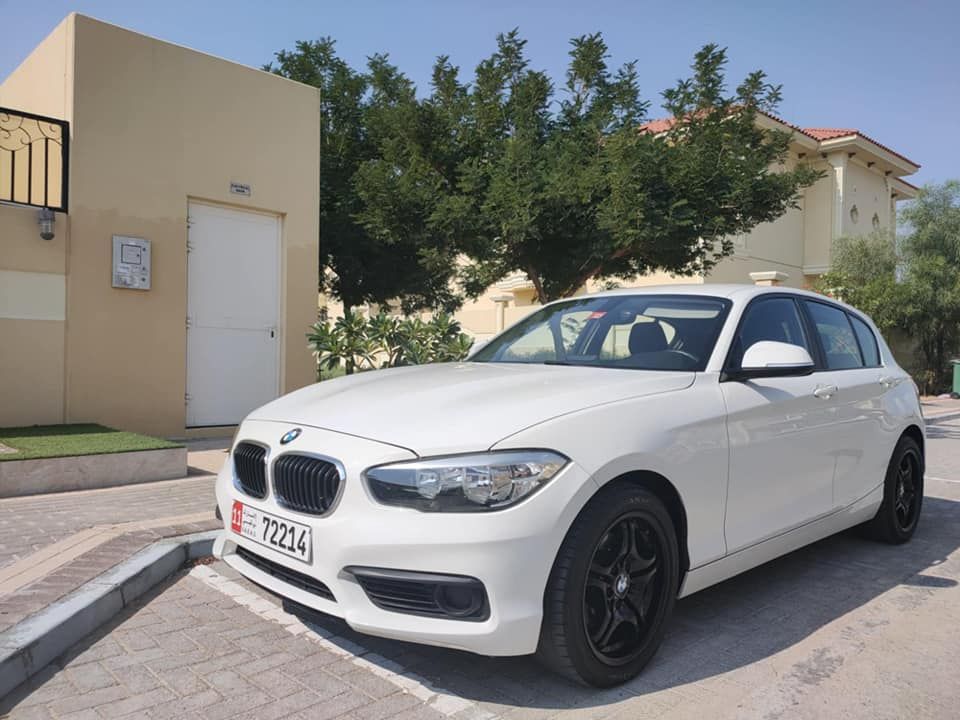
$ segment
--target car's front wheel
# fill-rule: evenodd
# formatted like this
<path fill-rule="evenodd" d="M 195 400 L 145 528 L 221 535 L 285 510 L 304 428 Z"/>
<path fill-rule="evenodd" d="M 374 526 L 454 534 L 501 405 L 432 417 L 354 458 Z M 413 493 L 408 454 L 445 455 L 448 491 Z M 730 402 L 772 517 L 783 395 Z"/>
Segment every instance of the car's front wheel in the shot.
<path fill-rule="evenodd" d="M 635 677 L 652 657 L 662 641 L 667 620 L 672 613 L 678 589 L 679 555 L 677 536 L 669 512 L 658 497 L 646 489 L 627 483 L 616 483 L 600 491 L 574 521 L 560 549 L 550 575 L 544 599 L 544 616 L 537 655 L 548 667 L 572 679 L 597 687 L 608 687 L 625 682 Z"/>

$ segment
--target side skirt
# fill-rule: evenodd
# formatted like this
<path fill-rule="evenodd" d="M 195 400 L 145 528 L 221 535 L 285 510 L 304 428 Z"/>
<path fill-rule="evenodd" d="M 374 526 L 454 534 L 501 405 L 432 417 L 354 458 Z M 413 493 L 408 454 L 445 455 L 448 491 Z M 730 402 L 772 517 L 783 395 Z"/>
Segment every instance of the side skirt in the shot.
<path fill-rule="evenodd" d="M 883 497 L 883 485 L 880 485 L 863 498 L 832 514 L 780 535 L 736 552 L 720 559 L 691 570 L 687 573 L 678 596 L 685 597 L 807 545 L 871 519 L 877 512 Z"/>

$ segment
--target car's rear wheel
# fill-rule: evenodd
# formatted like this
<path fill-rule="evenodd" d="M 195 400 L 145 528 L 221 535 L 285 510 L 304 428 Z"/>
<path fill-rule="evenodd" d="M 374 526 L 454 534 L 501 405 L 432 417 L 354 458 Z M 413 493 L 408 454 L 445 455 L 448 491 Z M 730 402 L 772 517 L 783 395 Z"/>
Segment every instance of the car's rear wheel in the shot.
<path fill-rule="evenodd" d="M 662 640 L 668 618 L 672 613 L 678 588 L 679 556 L 676 532 L 667 509 L 658 497 L 642 487 L 626 483 L 609 486 L 596 495 L 574 522 L 559 551 L 548 581 L 544 601 L 544 616 L 537 655 L 550 668 L 574 680 L 598 687 L 608 687 L 628 681 L 638 674 L 655 653 Z"/>
<path fill-rule="evenodd" d="M 912 438 L 906 435 L 901 437 L 893 453 L 885 476 L 883 501 L 875 517 L 863 527 L 869 537 L 892 544 L 900 544 L 908 541 L 916 530 L 922 505 L 924 464 L 923 455 L 918 443 Z"/>

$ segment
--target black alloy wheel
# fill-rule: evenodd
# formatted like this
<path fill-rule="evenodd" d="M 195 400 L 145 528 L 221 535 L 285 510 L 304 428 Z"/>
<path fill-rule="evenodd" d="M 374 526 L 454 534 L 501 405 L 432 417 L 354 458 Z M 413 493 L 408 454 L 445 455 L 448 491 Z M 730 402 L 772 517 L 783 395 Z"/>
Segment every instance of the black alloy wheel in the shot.
<path fill-rule="evenodd" d="M 922 476 L 918 454 L 911 453 L 904 453 L 901 457 L 897 469 L 894 496 L 894 508 L 900 529 L 906 532 L 913 528 L 918 518 L 919 503 L 918 486 L 922 486 Z"/>
<path fill-rule="evenodd" d="M 661 551 L 655 532 L 642 514 L 634 513 L 620 518 L 607 530 L 594 550 L 585 586 L 583 603 L 584 623 L 591 649 L 600 660 L 612 665 L 622 665 L 633 661 L 643 649 L 642 641 L 649 629 L 650 622 L 655 616 L 662 589 L 664 574 L 662 570 Z"/>
<path fill-rule="evenodd" d="M 549 668 L 577 682 L 597 687 L 612 687 L 635 677 L 655 654 L 661 642 L 679 590 L 680 556 L 676 532 L 671 516 L 661 499 L 645 487 L 627 481 L 614 482 L 599 491 L 573 522 L 557 554 L 544 594 L 544 613 L 537 656 Z"/>
<path fill-rule="evenodd" d="M 868 537 L 892 544 L 900 544 L 908 541 L 914 534 L 918 525 L 922 506 L 923 494 L 924 457 L 919 444 L 910 436 L 904 435 L 899 440 L 890 460 L 885 478 L 883 501 L 874 518 L 863 525 L 863 531 Z"/>

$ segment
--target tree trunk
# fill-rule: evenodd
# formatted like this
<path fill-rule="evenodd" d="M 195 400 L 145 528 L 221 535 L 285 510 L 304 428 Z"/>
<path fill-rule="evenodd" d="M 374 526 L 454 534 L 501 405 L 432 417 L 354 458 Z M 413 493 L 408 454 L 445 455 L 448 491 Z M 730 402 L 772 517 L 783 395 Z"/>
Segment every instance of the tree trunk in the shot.
<path fill-rule="evenodd" d="M 938 394 L 944 388 L 949 385 L 947 377 L 947 362 L 945 354 L 945 329 L 941 326 L 937 329 L 936 344 L 936 375 L 938 383 Z"/>
<path fill-rule="evenodd" d="M 355 368 L 354 359 L 352 355 L 347 355 L 342 359 L 344 360 L 345 374 L 348 375 L 353 375 Z M 343 311 L 344 317 L 348 320 L 352 318 L 352 306 L 345 301 L 343 303 Z"/>
<path fill-rule="evenodd" d="M 531 264 L 526 271 L 528 276 L 534 286 L 538 301 L 542 305 L 550 301 L 544 290 L 541 278 L 536 269 Z"/>

